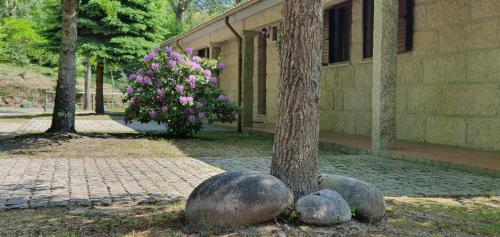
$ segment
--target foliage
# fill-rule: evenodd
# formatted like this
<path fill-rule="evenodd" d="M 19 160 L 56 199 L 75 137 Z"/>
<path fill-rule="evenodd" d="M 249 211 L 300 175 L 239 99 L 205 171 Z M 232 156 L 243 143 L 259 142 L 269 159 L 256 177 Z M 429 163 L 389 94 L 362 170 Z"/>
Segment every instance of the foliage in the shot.
<path fill-rule="evenodd" d="M 237 108 L 233 102 L 229 101 L 228 97 L 223 95 L 221 90 L 215 86 L 217 79 L 216 75 L 223 69 L 223 64 L 219 64 L 218 60 L 203 59 L 197 56 L 192 57 L 192 49 L 186 49 L 186 54 L 182 54 L 168 47 L 157 47 L 150 53 L 144 57 L 144 62 L 142 67 L 129 77 L 129 84 L 124 101 L 130 103 L 126 111 L 125 123 L 129 123 L 133 118 L 143 123 L 153 121 L 167 125 L 167 134 L 177 137 L 192 136 L 201 129 L 204 121 L 211 123 L 215 121 L 226 122 L 231 122 L 235 120 Z"/>
<path fill-rule="evenodd" d="M 13 62 L 20 65 L 24 65 L 28 64 L 33 60 L 40 60 L 44 54 L 44 50 L 37 47 L 47 41 L 37 33 L 31 20 L 14 18 L 4 18 L 0 24 L 0 60 L 5 61 Z"/>

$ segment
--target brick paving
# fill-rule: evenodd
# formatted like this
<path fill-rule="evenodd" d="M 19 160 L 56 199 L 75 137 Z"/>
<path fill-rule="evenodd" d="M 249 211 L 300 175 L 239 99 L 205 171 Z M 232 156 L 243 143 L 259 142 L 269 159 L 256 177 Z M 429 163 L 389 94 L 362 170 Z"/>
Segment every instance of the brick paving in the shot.
<path fill-rule="evenodd" d="M 159 159 L 147 158 L 117 158 L 95 159 L 91 158 L 45 159 L 11 158 L 3 159 L 0 168 L 0 209 L 31 208 L 54 206 L 76 206 L 109 205 L 116 203 L 146 203 L 165 202 L 187 198 L 194 187 L 206 179 L 225 170 L 253 170 L 269 173 L 270 157 L 233 157 L 229 158 L 163 158 Z M 464 172 L 402 161 L 366 156 L 342 155 L 340 156 L 321 156 L 319 165 L 322 172 L 352 176 L 371 183 L 380 188 L 386 196 L 470 196 L 500 193 L 500 179 Z"/>
<path fill-rule="evenodd" d="M 357 178 L 373 184 L 381 190 L 385 195 L 392 196 L 459 196 L 496 195 L 500 194 L 500 178 L 496 178 L 463 171 L 416 163 L 407 161 L 383 158 L 367 155 L 339 155 L 337 156 L 321 156 L 319 160 L 319 168 L 320 172 L 344 175 Z M 225 170 L 251 170 L 263 172 L 269 172 L 271 157 L 239 157 L 223 158 L 216 157 L 212 158 L 200 158 L 202 161 Z"/>
<path fill-rule="evenodd" d="M 34 208 L 52 206 L 76 206 L 109 205 L 113 203 L 129 202 L 142 203 L 151 203 L 176 200 L 187 197 L 194 188 L 205 179 L 223 171 L 196 159 L 187 158 L 150 159 L 146 158 L 121 158 L 95 159 L 91 158 L 77 159 L 44 159 L 10 158 L 3 159 L 0 168 L 0 209 Z"/>

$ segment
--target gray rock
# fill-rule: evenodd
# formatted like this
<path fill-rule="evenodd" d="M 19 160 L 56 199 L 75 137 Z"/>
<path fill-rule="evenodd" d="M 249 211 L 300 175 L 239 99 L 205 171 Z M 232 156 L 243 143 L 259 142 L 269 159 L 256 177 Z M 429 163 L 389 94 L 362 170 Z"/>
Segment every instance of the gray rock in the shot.
<path fill-rule="evenodd" d="M 331 189 L 336 191 L 344 198 L 351 208 L 355 208 L 355 218 L 360 220 L 372 222 L 381 220 L 385 214 L 385 202 L 382 193 L 375 187 L 365 182 L 344 176 L 327 174 L 321 174 L 319 178 L 319 187 L 322 189 Z"/>
<path fill-rule="evenodd" d="M 351 220 L 351 212 L 348 204 L 338 193 L 332 190 L 325 189 L 309 195 L 304 196 L 297 201 L 296 208 L 299 219 L 305 223 L 317 225 L 332 225 L 347 222 Z"/>
<path fill-rule="evenodd" d="M 198 231 L 215 230 L 226 227 L 232 227 L 255 224 L 269 220 L 278 215 L 286 211 L 292 204 L 293 200 L 293 196 L 291 192 L 282 181 L 271 175 L 255 172 L 226 172 L 207 179 L 193 190 L 188 199 L 186 206 L 185 214 L 187 222 L 187 227 L 192 231 Z"/>

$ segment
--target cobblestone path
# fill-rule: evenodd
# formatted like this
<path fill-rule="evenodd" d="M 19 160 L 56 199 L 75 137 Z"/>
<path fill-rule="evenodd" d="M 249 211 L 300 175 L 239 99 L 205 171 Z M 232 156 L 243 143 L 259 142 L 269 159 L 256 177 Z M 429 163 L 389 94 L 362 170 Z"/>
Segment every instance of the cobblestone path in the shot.
<path fill-rule="evenodd" d="M 198 160 L 190 158 L 153 159 L 143 158 L 132 159 L 122 158 L 94 159 L 90 158 L 82 159 L 31 159 L 18 158 L 14 159 L 2 159 L 0 169 L 0 209 L 27 208 L 33 208 L 49 206 L 75 206 L 108 205 L 119 202 L 153 203 L 159 201 L 170 201 L 188 197 L 193 188 L 209 177 L 210 177 L 223 171 Z"/>
<path fill-rule="evenodd" d="M 500 178 L 478 175 L 478 174 L 411 162 L 377 157 L 368 155 L 340 155 L 338 156 L 321 156 L 319 160 L 319 168 L 320 172 L 350 176 L 373 184 L 381 190 L 385 195 L 394 196 L 467 196 L 500 194 Z M 251 170 L 265 172 L 269 172 L 271 157 L 234 157 L 232 158 L 201 158 L 202 161 L 225 170 Z"/>
<path fill-rule="evenodd" d="M 78 132 L 93 133 L 122 133 L 145 132 L 156 132 L 165 130 L 165 126 L 154 123 L 142 124 L 138 122 L 133 122 L 135 123 L 125 125 L 122 121 L 108 120 L 76 120 L 76 129 Z M 18 128 L 16 132 L 20 133 L 43 132 L 49 128 L 51 124 L 51 120 L 31 119 Z"/>
<path fill-rule="evenodd" d="M 150 158 L 62 159 L 43 159 L 9 158 L 1 160 L 0 173 L 0 209 L 23 208 L 32 208 L 50 206 L 76 206 L 107 205 L 124 202 L 143 203 L 151 203 L 176 200 L 180 198 L 187 198 L 194 187 L 206 179 L 225 170 L 251 170 L 269 172 L 270 157 L 248 157 L 242 158 L 234 157 L 232 158 L 172 158 L 154 159 Z M 320 171 L 351 176 L 372 183 L 389 196 L 468 196 L 500 193 L 500 179 L 481 175 L 408 162 L 367 156 L 343 155 L 339 156 L 324 156 L 320 158 Z"/>

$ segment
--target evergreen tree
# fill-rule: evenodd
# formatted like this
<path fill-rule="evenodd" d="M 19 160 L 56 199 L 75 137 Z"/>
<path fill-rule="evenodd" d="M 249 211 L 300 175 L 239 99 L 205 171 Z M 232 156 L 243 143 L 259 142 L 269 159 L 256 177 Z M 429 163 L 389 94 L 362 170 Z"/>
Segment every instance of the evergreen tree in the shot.
<path fill-rule="evenodd" d="M 174 16 L 166 18 L 160 1 L 140 0 L 116 0 L 112 1 L 92 0 L 82 0 L 78 22 L 78 37 L 79 53 L 87 57 L 96 58 L 96 113 L 104 113 L 103 98 L 103 87 L 104 63 L 120 65 L 120 69 L 126 69 L 131 66 L 156 45 L 162 42 L 166 37 L 170 37 L 172 33 L 169 29 L 175 22 Z M 58 50 L 60 41 L 60 3 L 56 0 L 48 0 L 43 7 L 53 14 L 47 14 L 45 21 L 46 26 L 42 34 L 49 40 L 52 50 Z"/>

